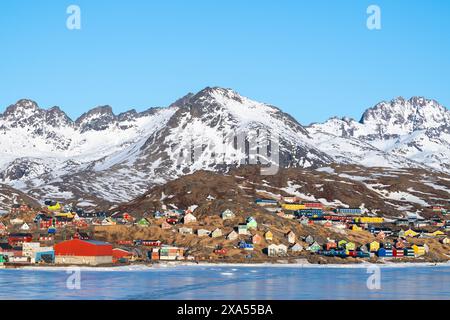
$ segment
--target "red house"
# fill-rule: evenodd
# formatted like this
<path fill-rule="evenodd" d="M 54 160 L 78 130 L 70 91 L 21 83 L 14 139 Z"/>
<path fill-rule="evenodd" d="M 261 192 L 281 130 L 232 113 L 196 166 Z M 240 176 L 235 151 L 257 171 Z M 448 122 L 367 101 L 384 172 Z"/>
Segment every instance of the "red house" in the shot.
<path fill-rule="evenodd" d="M 53 225 L 53 219 L 51 218 L 47 219 L 41 219 L 39 223 L 39 228 L 42 229 L 47 229 Z"/>
<path fill-rule="evenodd" d="M 308 203 L 303 203 L 303 206 L 304 204 L 306 208 L 319 209 L 323 209 L 323 205 L 322 203 L 312 202 L 306 202 Z"/>
<path fill-rule="evenodd" d="M 133 255 L 132 253 L 126 250 L 119 248 L 114 248 L 112 251 L 113 259 L 113 263 L 117 263 L 120 259 L 131 259 Z"/>
<path fill-rule="evenodd" d="M 13 233 L 8 236 L 8 243 L 12 246 L 21 246 L 23 243 L 32 241 L 32 235 L 27 233 Z"/>

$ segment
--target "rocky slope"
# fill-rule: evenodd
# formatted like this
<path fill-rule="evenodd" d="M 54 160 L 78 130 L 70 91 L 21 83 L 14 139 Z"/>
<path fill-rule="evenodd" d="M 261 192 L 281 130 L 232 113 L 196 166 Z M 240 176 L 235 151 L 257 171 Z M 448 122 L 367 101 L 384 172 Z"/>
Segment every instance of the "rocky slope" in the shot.
<path fill-rule="evenodd" d="M 274 176 L 260 176 L 258 167 L 250 166 L 234 169 L 225 175 L 206 171 L 199 171 L 153 188 L 143 195 L 128 203 L 122 205 L 116 210 L 143 213 L 165 208 L 186 208 L 193 205 L 200 206 L 196 211 L 199 216 L 215 214 L 229 208 L 238 212 L 265 212 L 254 203 L 255 199 L 261 197 L 279 199 L 280 196 L 297 196 L 306 201 L 319 201 L 328 206 L 335 207 L 364 207 L 368 213 L 389 217 L 397 217 L 416 216 L 431 217 L 435 215 L 428 207 L 435 205 L 448 205 L 450 193 L 450 175 L 434 174 L 422 169 L 399 169 L 369 168 L 352 165 L 335 165 L 316 169 L 294 168 L 284 169 Z"/>

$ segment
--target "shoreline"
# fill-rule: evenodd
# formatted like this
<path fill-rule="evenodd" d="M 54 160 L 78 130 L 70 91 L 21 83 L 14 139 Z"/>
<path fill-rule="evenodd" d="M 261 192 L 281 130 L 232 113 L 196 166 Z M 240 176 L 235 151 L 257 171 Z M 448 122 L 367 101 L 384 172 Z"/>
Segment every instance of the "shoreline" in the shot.
<path fill-rule="evenodd" d="M 365 269 L 370 267 L 391 268 L 409 268 L 432 267 L 450 267 L 450 261 L 437 263 L 427 262 L 383 263 L 368 263 L 346 264 L 321 264 L 299 263 L 257 263 L 253 264 L 235 263 L 197 263 L 175 262 L 160 263 L 152 265 L 146 264 L 140 264 L 124 266 L 51 266 L 25 266 L 13 268 L 0 268 L 0 272 L 3 270 L 16 270 L 39 271 L 63 271 L 72 270 L 78 267 L 81 271 L 114 272 L 125 272 L 129 271 L 140 272 L 176 269 L 181 267 L 220 268 L 228 267 L 235 268 L 288 268 L 311 269 Z"/>

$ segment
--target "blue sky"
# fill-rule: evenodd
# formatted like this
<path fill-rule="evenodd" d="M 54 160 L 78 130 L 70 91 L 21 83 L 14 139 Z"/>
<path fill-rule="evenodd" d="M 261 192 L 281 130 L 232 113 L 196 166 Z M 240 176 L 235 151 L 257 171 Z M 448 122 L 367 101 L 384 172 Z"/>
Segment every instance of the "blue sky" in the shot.
<path fill-rule="evenodd" d="M 273 104 L 290 113 L 302 124 L 324 120 L 335 115 L 359 118 L 364 110 L 382 100 L 418 95 L 436 99 L 448 107 L 450 103 L 450 19 L 450 2 L 446 0 L 382 0 L 302 1 L 236 0 L 218 1 L 196 0 L 141 0 L 75 0 L 69 1 L 39 0 L 6 0 L 0 2 L 0 111 L 21 98 L 32 98 L 42 107 L 61 106 L 73 119 L 94 106 L 110 104 L 117 113 L 133 108 L 143 110 L 152 106 L 166 106 L 188 92 L 196 92 L 207 86 L 219 86 L 231 88 L 253 99 Z M 380 5 L 382 15 L 382 30 L 371 31 L 366 28 L 366 8 L 372 4 Z M 72 4 L 80 5 L 82 30 L 71 31 L 66 28 L 66 8 Z"/>

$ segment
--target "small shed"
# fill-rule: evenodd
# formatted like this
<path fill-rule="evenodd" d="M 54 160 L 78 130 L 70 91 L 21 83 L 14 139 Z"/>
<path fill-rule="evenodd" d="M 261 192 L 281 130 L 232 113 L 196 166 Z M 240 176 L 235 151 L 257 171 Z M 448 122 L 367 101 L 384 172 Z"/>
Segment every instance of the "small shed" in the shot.
<path fill-rule="evenodd" d="M 233 230 L 234 231 L 232 231 L 228 234 L 226 238 L 228 239 L 226 240 L 236 240 L 238 238 L 238 234 L 237 232 Z"/>
<path fill-rule="evenodd" d="M 221 216 L 223 220 L 231 220 L 235 218 L 236 217 L 234 213 L 230 209 L 226 209 L 226 210 L 222 212 Z"/>
<path fill-rule="evenodd" d="M 262 240 L 262 237 L 258 234 L 254 234 L 256 235 L 253 235 L 252 239 L 252 243 L 256 245 L 257 243 L 258 245 L 261 244 Z"/>
<path fill-rule="evenodd" d="M 26 223 L 24 223 L 20 228 L 20 230 L 25 231 L 26 231 L 30 230 L 30 226 Z"/>
<path fill-rule="evenodd" d="M 140 227 L 147 227 L 151 224 L 150 223 L 146 218 L 143 218 L 139 220 L 137 224 Z"/>
<path fill-rule="evenodd" d="M 222 236 L 223 234 L 221 229 L 220 228 L 216 228 L 211 234 L 212 239 L 213 238 L 217 238 Z"/>
<path fill-rule="evenodd" d="M 248 217 L 246 220 L 246 224 L 248 229 L 257 229 L 257 224 L 258 226 L 256 219 L 252 217 Z"/>
<path fill-rule="evenodd" d="M 189 213 L 185 215 L 183 219 L 183 223 L 186 224 L 194 223 L 198 220 L 197 219 L 192 213 Z"/>
<path fill-rule="evenodd" d="M 307 250 L 315 253 L 319 251 L 320 249 L 321 251 L 321 245 L 315 241 L 315 242 L 308 247 Z"/>
<path fill-rule="evenodd" d="M 305 242 L 310 245 L 314 243 L 314 238 L 310 235 L 309 235 L 305 238 Z"/>
<path fill-rule="evenodd" d="M 210 236 L 211 232 L 211 231 L 204 229 L 200 229 L 198 230 L 197 231 L 197 235 L 200 237 L 205 237 Z"/>
<path fill-rule="evenodd" d="M 266 241 L 272 241 L 273 239 L 273 234 L 270 230 L 265 233 L 265 237 Z"/>
<path fill-rule="evenodd" d="M 296 240 L 296 236 L 294 232 L 290 231 L 287 235 L 288 242 L 291 244 L 295 244 Z"/>
<path fill-rule="evenodd" d="M 186 227 L 182 227 L 178 229 L 179 233 L 184 235 L 193 234 L 193 229 L 191 228 Z"/>
<path fill-rule="evenodd" d="M 296 243 L 291 247 L 291 251 L 294 252 L 299 252 L 303 251 L 303 246 L 298 243 Z"/>

